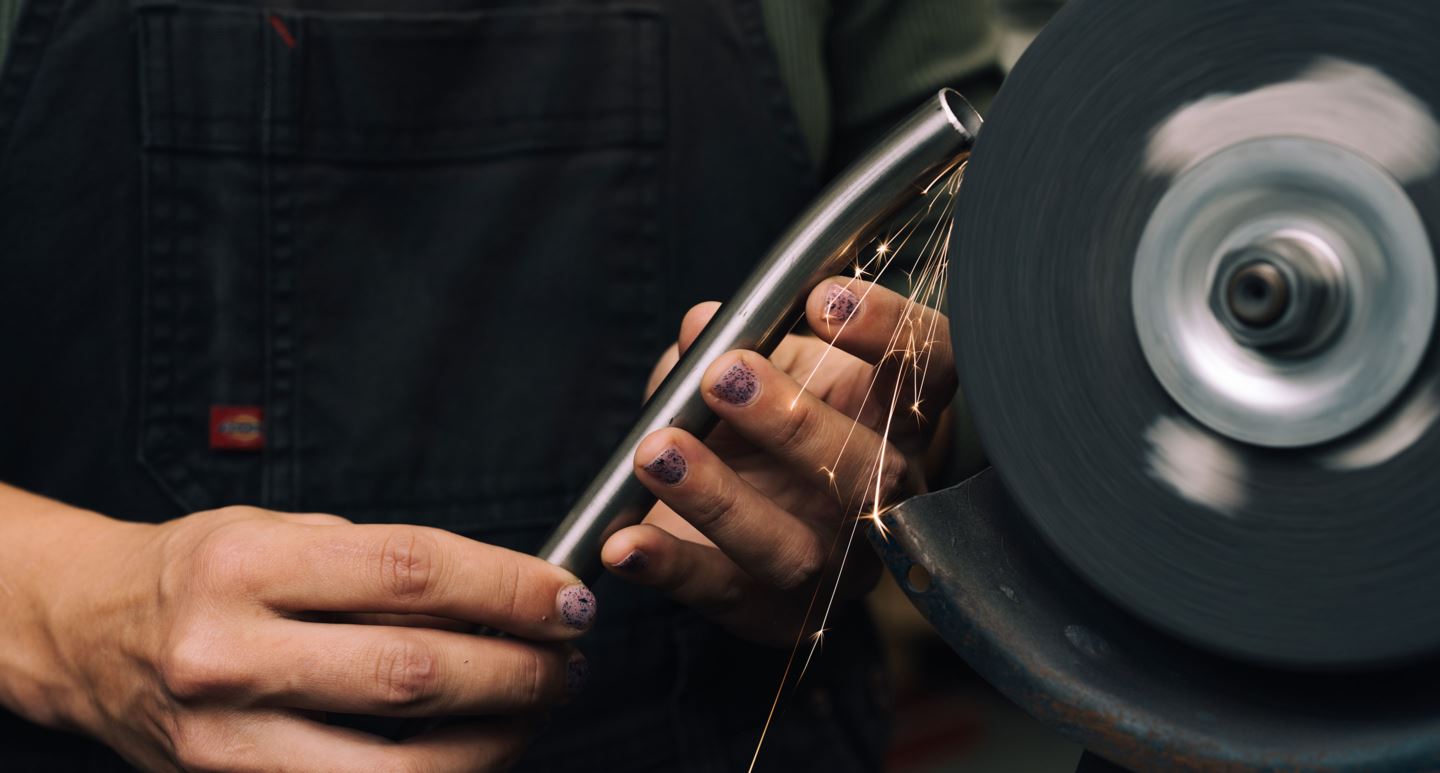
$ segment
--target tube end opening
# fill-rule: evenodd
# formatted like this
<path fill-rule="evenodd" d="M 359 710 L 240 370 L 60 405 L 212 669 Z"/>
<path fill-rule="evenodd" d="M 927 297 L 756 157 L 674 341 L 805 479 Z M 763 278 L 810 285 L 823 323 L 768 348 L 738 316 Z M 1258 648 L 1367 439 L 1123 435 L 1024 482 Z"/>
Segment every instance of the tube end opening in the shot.
<path fill-rule="evenodd" d="M 940 90 L 937 96 L 940 106 L 950 123 L 958 130 L 966 134 L 973 140 L 978 134 L 983 123 L 983 119 L 978 112 L 957 90 L 945 88 Z"/>

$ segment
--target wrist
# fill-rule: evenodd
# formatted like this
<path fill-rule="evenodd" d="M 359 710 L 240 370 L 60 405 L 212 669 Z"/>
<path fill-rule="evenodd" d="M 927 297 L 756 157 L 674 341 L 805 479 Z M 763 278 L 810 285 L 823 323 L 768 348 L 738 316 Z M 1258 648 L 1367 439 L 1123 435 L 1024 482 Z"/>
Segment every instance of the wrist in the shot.
<path fill-rule="evenodd" d="M 134 625 L 135 583 L 128 581 L 124 556 L 134 560 L 144 532 L 155 527 L 124 522 L 0 485 L 0 618 L 8 621 L 0 635 L 0 704 L 28 720 L 49 727 L 93 731 L 98 720 L 89 660 L 118 656 L 103 635 L 109 625 Z"/>

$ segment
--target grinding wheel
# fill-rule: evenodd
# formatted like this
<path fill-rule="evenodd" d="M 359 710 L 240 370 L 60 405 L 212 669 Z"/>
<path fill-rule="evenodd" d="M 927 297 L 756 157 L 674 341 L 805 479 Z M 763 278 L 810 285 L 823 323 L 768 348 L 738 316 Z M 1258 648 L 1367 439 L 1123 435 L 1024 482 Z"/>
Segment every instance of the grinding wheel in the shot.
<path fill-rule="evenodd" d="M 1302 2 L 1107 0 L 1074 3 L 1046 30 L 1008 80 L 982 132 L 958 205 L 950 298 L 963 386 L 989 457 L 1028 517 L 1062 558 L 1122 607 L 1190 642 L 1254 662 L 1292 667 L 1352 668 L 1423 657 L 1440 647 L 1440 399 L 1433 345 L 1437 282 L 1431 236 L 1440 222 L 1440 6 L 1411 0 Z"/>
<path fill-rule="evenodd" d="M 1440 355 L 1434 346 L 1437 298 L 1435 242 L 1440 206 L 1440 4 L 1402 0 L 1071 0 L 1026 52 L 1002 89 L 981 131 L 957 203 L 947 296 L 962 390 L 993 468 L 957 487 L 909 500 L 885 513 L 872 541 L 917 608 L 972 667 L 1027 711 L 1108 758 L 1139 770 L 1440 770 L 1440 705 L 1429 688 L 1440 678 Z"/>

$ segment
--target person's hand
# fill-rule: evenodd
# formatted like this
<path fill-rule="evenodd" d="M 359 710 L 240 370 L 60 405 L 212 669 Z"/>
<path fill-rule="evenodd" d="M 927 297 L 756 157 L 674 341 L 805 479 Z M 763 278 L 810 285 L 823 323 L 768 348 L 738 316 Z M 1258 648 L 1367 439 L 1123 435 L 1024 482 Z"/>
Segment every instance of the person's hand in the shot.
<path fill-rule="evenodd" d="M 102 547 L 115 554 L 74 557 L 87 565 L 48 589 L 53 601 L 48 633 L 73 686 L 87 700 L 62 723 L 78 725 L 144 768 L 161 770 L 464 771 L 502 769 L 522 751 L 543 711 L 568 699 L 586 675 L 584 659 L 565 643 L 581 634 L 594 620 L 594 597 L 572 575 L 544 561 L 431 528 L 391 525 L 354 525 L 337 516 L 282 514 L 243 506 L 189 516 L 157 527 L 128 527 Z M 485 717 L 446 725 L 398 742 L 323 723 L 326 712 L 405 717 L 453 716 Z M 509 633 L 509 638 L 471 634 L 473 624 Z"/>
<path fill-rule="evenodd" d="M 835 278 L 821 284 L 808 299 L 805 316 L 816 336 L 789 335 L 769 360 L 752 351 L 732 351 L 711 364 L 702 380 L 705 401 L 723 421 L 706 441 L 671 427 L 648 436 L 635 455 L 636 476 L 661 500 L 642 523 L 615 533 L 602 548 L 602 560 L 610 570 L 634 582 L 659 588 L 678 601 L 695 607 L 743 637 L 768 643 L 792 643 L 813 597 L 826 604 L 833 582 L 838 582 L 837 601 L 868 592 L 878 577 L 878 561 L 866 545 L 846 552 L 856 516 L 875 515 L 877 508 L 923 488 L 922 458 L 956 387 L 947 320 L 941 314 L 882 287 L 858 280 Z M 693 341 L 719 306 L 712 303 L 694 307 L 684 320 L 678 342 L 657 367 L 655 383 Z"/>

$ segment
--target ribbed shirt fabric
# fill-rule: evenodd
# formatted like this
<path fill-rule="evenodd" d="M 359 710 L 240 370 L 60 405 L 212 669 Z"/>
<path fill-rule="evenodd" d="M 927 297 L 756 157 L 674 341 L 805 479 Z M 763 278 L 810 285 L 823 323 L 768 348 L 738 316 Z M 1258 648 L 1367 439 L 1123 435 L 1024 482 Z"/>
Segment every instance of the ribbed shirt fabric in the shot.
<path fill-rule="evenodd" d="M 993 0 L 764 0 L 761 5 L 783 79 L 790 92 L 795 114 L 818 167 L 828 168 L 833 160 L 847 158 L 899 116 L 939 87 L 974 84 L 978 75 L 995 68 L 998 36 L 993 21 Z M 968 95 L 974 102 L 987 102 L 995 83 L 992 79 Z"/>

